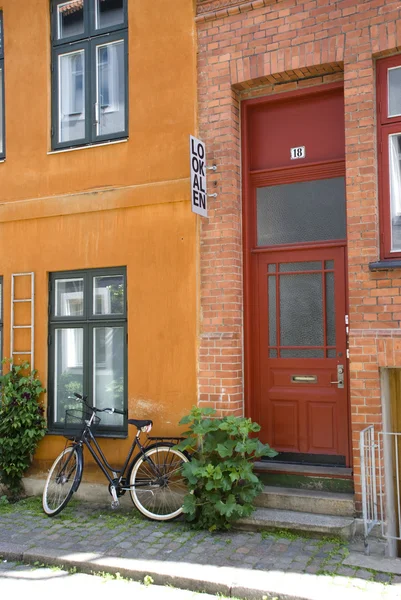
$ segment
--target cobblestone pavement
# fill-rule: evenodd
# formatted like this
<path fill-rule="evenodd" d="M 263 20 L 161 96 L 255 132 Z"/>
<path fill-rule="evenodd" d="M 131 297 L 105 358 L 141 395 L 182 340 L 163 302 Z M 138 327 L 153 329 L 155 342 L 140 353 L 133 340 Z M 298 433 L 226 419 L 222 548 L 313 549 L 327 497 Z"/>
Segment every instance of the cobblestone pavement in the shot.
<path fill-rule="evenodd" d="M 101 506 L 74 500 L 58 517 L 50 518 L 43 514 L 40 498 L 31 498 L 14 505 L 0 503 L 0 548 L 7 544 L 23 546 L 27 550 L 41 548 L 65 554 L 75 552 L 87 553 L 96 551 L 97 555 L 117 558 L 149 560 L 167 563 L 171 562 L 198 565 L 213 565 L 223 567 L 236 567 L 253 571 L 310 574 L 346 587 L 372 592 L 372 598 L 401 598 L 401 576 L 378 570 L 369 570 L 344 564 L 350 550 L 348 543 L 334 539 L 309 538 L 282 532 L 245 532 L 232 530 L 226 533 L 213 533 L 191 530 L 186 523 L 177 521 L 165 523 L 144 520 L 134 509 L 114 511 L 106 504 Z"/>

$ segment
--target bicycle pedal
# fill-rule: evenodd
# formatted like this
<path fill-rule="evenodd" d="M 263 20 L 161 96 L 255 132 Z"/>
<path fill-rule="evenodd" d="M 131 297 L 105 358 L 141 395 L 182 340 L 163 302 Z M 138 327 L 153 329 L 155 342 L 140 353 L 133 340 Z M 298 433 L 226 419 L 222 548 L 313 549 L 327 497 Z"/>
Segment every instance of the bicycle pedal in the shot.
<path fill-rule="evenodd" d="M 121 503 L 117 500 L 113 500 L 111 503 L 111 507 L 112 509 L 116 509 L 119 508 L 120 504 Z"/>

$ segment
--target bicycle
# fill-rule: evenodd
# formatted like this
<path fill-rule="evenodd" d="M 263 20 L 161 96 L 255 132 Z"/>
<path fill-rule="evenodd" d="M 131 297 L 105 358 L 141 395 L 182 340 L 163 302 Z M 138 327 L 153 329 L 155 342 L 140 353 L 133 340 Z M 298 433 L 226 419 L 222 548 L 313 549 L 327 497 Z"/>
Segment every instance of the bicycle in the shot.
<path fill-rule="evenodd" d="M 101 409 L 87 405 L 87 397 L 74 393 L 75 397 L 82 402 L 82 411 L 66 410 L 64 435 L 68 441 L 64 449 L 55 460 L 49 472 L 43 492 L 42 504 L 45 513 L 52 518 L 63 510 L 79 487 L 82 479 L 84 468 L 83 447 L 87 448 L 98 466 L 109 481 L 109 492 L 112 497 L 111 507 L 116 508 L 120 505 L 119 498 L 128 491 L 135 506 L 146 517 L 153 520 L 165 521 L 177 518 L 183 511 L 183 500 L 187 490 L 181 471 L 182 465 L 189 461 L 189 456 L 173 447 L 183 438 L 153 437 L 148 436 L 144 444 L 139 440 L 142 433 L 149 434 L 154 423 L 150 420 L 128 419 L 128 424 L 136 427 L 137 431 L 122 468 L 118 470 L 109 464 L 94 435 L 94 431 L 101 421 L 98 414 L 103 412 L 125 415 L 126 411 L 109 408 Z M 136 446 L 139 451 L 132 459 Z"/>

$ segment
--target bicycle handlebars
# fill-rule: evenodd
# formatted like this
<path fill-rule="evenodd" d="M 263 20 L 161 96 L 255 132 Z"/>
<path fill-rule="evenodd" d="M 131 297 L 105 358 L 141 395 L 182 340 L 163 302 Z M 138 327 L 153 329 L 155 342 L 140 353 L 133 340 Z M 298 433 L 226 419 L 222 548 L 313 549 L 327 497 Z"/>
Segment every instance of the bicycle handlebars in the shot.
<path fill-rule="evenodd" d="M 127 415 L 127 411 L 122 411 L 118 409 L 114 408 L 107 408 L 101 409 L 91 406 L 88 405 L 86 401 L 87 400 L 87 396 L 83 396 L 78 393 L 74 392 L 74 396 L 78 399 L 82 401 L 86 406 L 95 412 L 106 412 L 111 414 L 116 413 L 114 414 Z"/>

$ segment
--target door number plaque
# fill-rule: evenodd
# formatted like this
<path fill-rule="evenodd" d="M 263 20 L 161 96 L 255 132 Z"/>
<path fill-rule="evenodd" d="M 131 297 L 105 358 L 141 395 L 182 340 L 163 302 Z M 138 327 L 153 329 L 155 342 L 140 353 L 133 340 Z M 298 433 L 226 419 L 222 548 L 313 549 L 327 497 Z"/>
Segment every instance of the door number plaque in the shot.
<path fill-rule="evenodd" d="M 290 156 L 292 160 L 296 159 L 300 159 L 305 158 L 306 154 L 305 146 L 301 146 L 299 147 L 295 147 L 290 149 Z"/>

